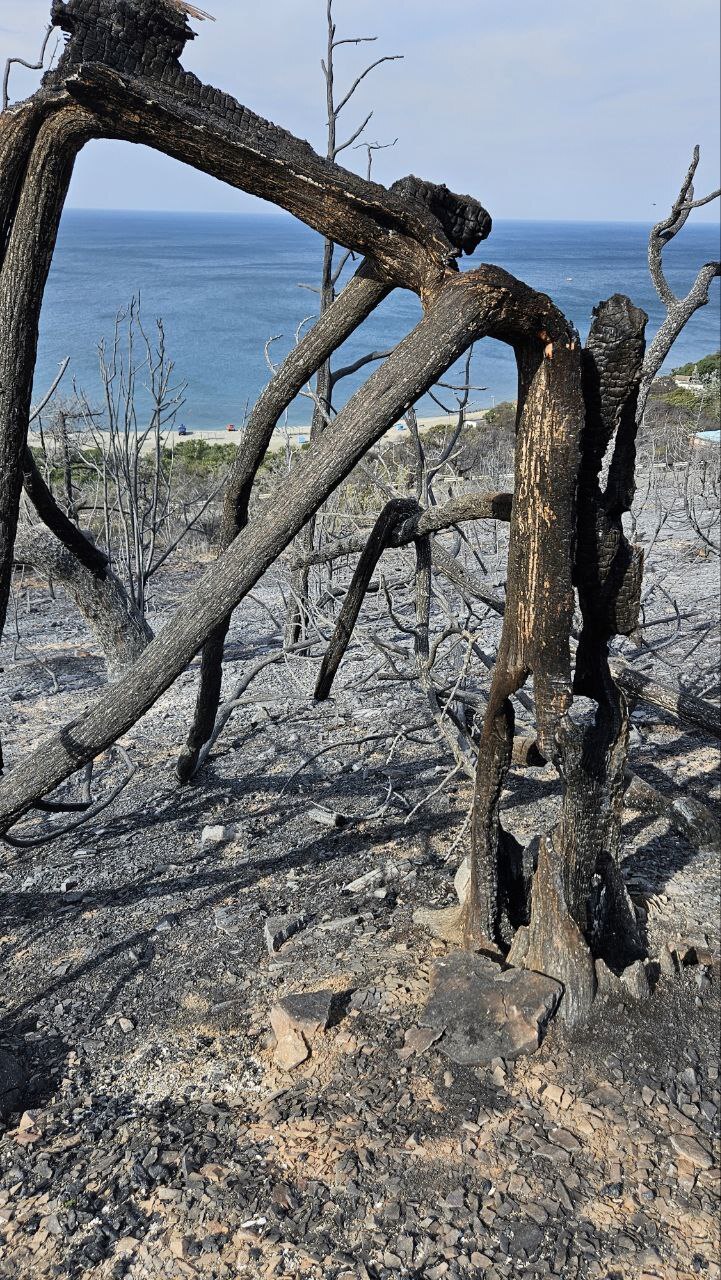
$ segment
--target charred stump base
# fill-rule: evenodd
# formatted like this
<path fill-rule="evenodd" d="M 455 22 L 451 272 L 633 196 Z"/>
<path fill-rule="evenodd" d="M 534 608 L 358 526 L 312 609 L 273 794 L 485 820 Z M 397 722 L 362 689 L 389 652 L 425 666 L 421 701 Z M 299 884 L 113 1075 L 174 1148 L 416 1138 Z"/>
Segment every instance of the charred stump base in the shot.
<path fill-rule="evenodd" d="M 548 975 L 564 985 L 559 1015 L 571 1027 L 587 1020 L 597 989 L 596 960 L 604 973 L 622 970 L 643 956 L 643 947 L 620 871 L 621 819 L 628 751 L 628 710 L 609 670 L 608 645 L 614 634 L 632 634 L 639 621 L 642 555 L 626 541 L 621 522 L 633 499 L 637 400 L 644 352 L 645 314 L 619 294 L 597 307 L 576 383 L 570 370 L 558 380 L 550 405 L 534 371 L 520 358 L 519 435 L 503 636 L 479 753 L 468 895 L 462 912 L 466 945 L 500 944 L 509 963 Z M 509 696 L 533 673 L 537 712 L 537 754 L 554 762 L 564 785 L 562 816 L 554 831 L 540 834 L 525 852 L 501 827 L 499 798 L 513 758 L 513 722 Z M 573 586 L 577 589 L 583 623 L 572 679 L 569 672 Z M 563 443 L 563 407 L 569 421 L 577 414 L 576 456 Z M 609 447 L 611 452 L 605 489 L 599 479 Z"/>

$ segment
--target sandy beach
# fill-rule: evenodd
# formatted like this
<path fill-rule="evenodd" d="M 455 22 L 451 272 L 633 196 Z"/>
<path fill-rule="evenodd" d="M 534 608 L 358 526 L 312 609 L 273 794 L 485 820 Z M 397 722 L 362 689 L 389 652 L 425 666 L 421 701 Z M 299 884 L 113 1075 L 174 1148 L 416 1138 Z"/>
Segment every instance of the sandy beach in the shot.
<path fill-rule="evenodd" d="M 212 445 L 241 445 L 244 437 L 243 427 L 239 426 L 232 430 L 226 428 L 212 429 L 195 429 L 187 425 L 184 431 L 180 428 L 164 431 L 164 440 L 167 448 L 174 448 L 178 444 L 199 440 Z M 292 449 L 301 447 L 310 441 L 310 424 L 290 426 L 274 431 L 269 450 L 276 453 L 289 445 Z M 456 425 L 457 419 L 456 415 L 438 415 L 440 416 L 417 418 L 420 432 Z M 408 438 L 408 430 L 404 422 L 397 422 L 382 438 L 390 443 Z M 483 418 L 488 409 L 467 411 L 465 422 L 471 424 Z M 31 448 L 42 448 L 42 441 L 39 433 L 30 431 L 28 438 Z M 144 447 L 144 453 L 154 448 L 150 437 Z"/>

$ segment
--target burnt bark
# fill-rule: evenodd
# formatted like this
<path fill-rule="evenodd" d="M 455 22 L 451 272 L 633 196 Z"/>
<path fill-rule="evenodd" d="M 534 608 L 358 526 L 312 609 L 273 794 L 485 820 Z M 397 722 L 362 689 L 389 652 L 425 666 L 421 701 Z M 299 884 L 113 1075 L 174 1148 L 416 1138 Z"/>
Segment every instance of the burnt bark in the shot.
<path fill-rule="evenodd" d="M 533 673 L 536 699 L 539 750 L 549 758 L 557 758 L 560 723 L 572 700 L 570 638 L 574 601 L 572 574 L 575 533 L 575 496 L 583 415 L 580 352 L 576 336 L 569 331 L 560 338 L 543 327 L 541 341 L 516 343 L 519 378 L 515 479 L 508 558 L 508 583 L 502 634 L 477 756 L 476 789 L 471 830 L 471 882 L 464 913 L 464 931 L 468 944 L 508 942 L 522 905 L 514 900 L 513 889 L 518 884 L 516 847 L 502 828 L 499 814 L 500 796 L 512 757 L 514 720 L 511 697 Z"/>
<path fill-rule="evenodd" d="M 11 191 L 5 207 L 5 167 L 0 173 L 3 190 L 3 224 L 9 228 L 0 275 L 0 443 L 0 473 L 4 479 L 0 491 L 0 633 L 4 624 L 9 594 L 13 547 L 17 523 L 37 344 L 40 309 L 60 219 L 76 155 L 94 131 L 92 116 L 78 104 L 71 102 L 60 105 L 39 122 L 32 113 L 18 126 L 19 115 L 9 114 L 10 126 L 1 126 L 16 138 L 3 158 L 9 169 Z"/>
<path fill-rule="evenodd" d="M 620 885 L 619 858 L 623 787 L 628 751 L 628 724 L 625 700 L 615 684 L 608 666 L 608 644 L 613 634 L 631 634 L 638 625 L 643 556 L 626 541 L 621 517 L 630 507 L 634 493 L 636 408 L 645 347 L 646 314 L 617 294 L 596 309 L 583 360 L 583 380 L 586 414 L 579 479 L 578 532 L 575 573 L 583 622 L 576 658 L 574 691 L 596 704 L 585 725 L 564 722 L 560 768 L 567 786 L 558 842 L 562 850 L 564 889 L 568 910 L 597 954 L 606 948 L 638 950 L 631 908 L 622 908 L 625 896 Z M 599 477 L 604 457 L 612 441 L 614 446 L 605 490 L 601 491 Z"/>
<path fill-rule="evenodd" d="M 65 590 L 89 625 L 105 657 L 108 679 L 112 682 L 120 680 L 152 640 L 152 631 L 116 576 L 108 567 L 100 576 L 48 530 L 39 527 L 20 526 L 16 537 L 14 554 L 16 562 L 29 565 L 50 578 Z"/>

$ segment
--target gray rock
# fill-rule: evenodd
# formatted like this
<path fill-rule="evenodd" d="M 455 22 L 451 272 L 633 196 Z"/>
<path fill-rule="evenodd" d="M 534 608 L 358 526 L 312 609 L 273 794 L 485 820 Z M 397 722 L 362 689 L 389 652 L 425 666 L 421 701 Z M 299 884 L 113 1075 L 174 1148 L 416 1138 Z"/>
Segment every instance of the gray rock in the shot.
<path fill-rule="evenodd" d="M 569 1130 L 561 1128 L 555 1128 L 550 1131 L 549 1136 L 549 1141 L 553 1144 L 560 1147 L 565 1151 L 570 1152 L 575 1152 L 581 1150 L 581 1143 Z"/>
<path fill-rule="evenodd" d="M 235 836 L 235 827 L 218 824 L 205 826 L 202 830 L 201 835 L 201 846 L 222 844 L 232 840 Z"/>
<path fill-rule="evenodd" d="M 421 1025 L 445 1032 L 437 1047 L 447 1056 L 459 1064 L 480 1064 L 501 1057 L 508 1061 L 538 1048 L 546 1025 L 558 1006 L 563 990 L 561 984 L 541 974 L 525 970 L 503 969 L 487 957 L 459 951 L 436 961 L 431 972 L 431 995 L 420 1019 Z"/>
<path fill-rule="evenodd" d="M 334 996 L 334 992 L 327 990 L 320 990 L 315 992 L 299 993 L 286 996 L 273 1007 L 270 1014 L 271 1025 L 279 1041 L 291 1031 L 300 1033 L 307 1038 L 311 1038 L 319 1031 L 325 1030 L 329 1024 Z"/>
<path fill-rule="evenodd" d="M 4 1118 L 12 1112 L 19 1109 L 22 1092 L 26 1082 L 25 1073 L 20 1063 L 13 1055 L 0 1049 L 0 1118 Z"/>
<path fill-rule="evenodd" d="M 377 868 L 371 870 L 343 886 L 341 892 L 345 894 L 350 894 L 361 893 L 377 886 L 383 881 L 383 872 Z"/>
<path fill-rule="evenodd" d="M 595 960 L 595 970 L 597 985 L 597 993 L 599 997 L 611 997 L 620 998 L 624 993 L 624 988 L 619 977 L 607 966 L 603 959 L 599 958 Z"/>
<path fill-rule="evenodd" d="M 302 929 L 307 922 L 307 918 L 303 913 L 294 915 L 283 915 L 266 918 L 264 928 L 264 934 L 266 945 L 271 956 L 280 949 L 282 945 Z"/>
<path fill-rule="evenodd" d="M 674 955 L 667 947 L 663 947 L 659 954 L 658 961 L 660 970 L 663 975 L 667 977 L 676 977 L 678 973 L 678 966 Z"/>
<path fill-rule="evenodd" d="M 332 932 L 339 931 L 346 928 L 355 928 L 360 921 L 360 916 L 356 914 L 336 918 L 328 921 L 324 921 L 316 926 L 316 932 Z"/>
<path fill-rule="evenodd" d="M 620 981 L 622 985 L 631 997 L 638 1000 L 646 999 L 650 994 L 650 986 L 645 966 L 641 960 L 637 960 L 623 971 Z"/>
<path fill-rule="evenodd" d="M 237 905 L 231 905 L 215 908 L 214 915 L 215 927 L 221 932 L 230 935 L 235 935 L 247 926 L 247 912 Z"/>

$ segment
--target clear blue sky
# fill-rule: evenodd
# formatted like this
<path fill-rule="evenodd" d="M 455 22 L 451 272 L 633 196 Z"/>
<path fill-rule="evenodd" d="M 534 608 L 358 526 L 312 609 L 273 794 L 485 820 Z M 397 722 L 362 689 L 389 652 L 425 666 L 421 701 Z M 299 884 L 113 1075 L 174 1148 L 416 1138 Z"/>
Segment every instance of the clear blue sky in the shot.
<path fill-rule="evenodd" d="M 338 85 L 353 78 L 368 57 L 400 53 L 405 60 L 379 67 L 341 118 L 349 134 L 371 108 L 375 109 L 368 136 L 379 143 L 398 139 L 394 149 L 378 154 L 374 175 L 386 183 L 410 171 L 480 197 L 495 217 L 652 220 L 665 211 L 687 166 L 694 142 L 702 145 L 697 195 L 719 185 L 719 20 L 717 0 L 605 0 L 604 4 L 551 0 L 335 0 L 338 36 L 378 35 L 376 44 L 338 50 Z M 323 87 L 319 62 L 324 46 L 325 0 L 198 0 L 218 21 L 194 24 L 199 36 L 186 52 L 185 65 L 254 109 L 323 148 Z M 239 210 L 259 207 L 254 200 L 159 155 L 124 143 L 92 143 L 79 158 L 68 203 L 77 207 L 153 209 Z M 0 54 L 35 59 L 47 20 L 50 0 L 0 0 Z M 14 98 L 25 96 L 37 82 L 37 75 L 15 68 L 10 86 Z M 693 215 L 701 221 L 718 218 L 718 203 Z M 362 164 L 359 151 L 344 154 L 349 168 Z"/>

